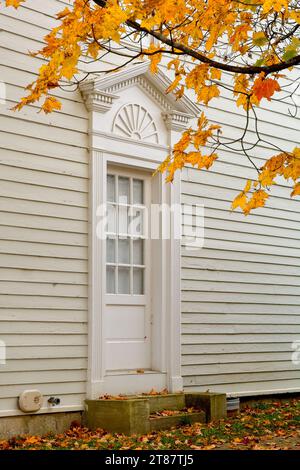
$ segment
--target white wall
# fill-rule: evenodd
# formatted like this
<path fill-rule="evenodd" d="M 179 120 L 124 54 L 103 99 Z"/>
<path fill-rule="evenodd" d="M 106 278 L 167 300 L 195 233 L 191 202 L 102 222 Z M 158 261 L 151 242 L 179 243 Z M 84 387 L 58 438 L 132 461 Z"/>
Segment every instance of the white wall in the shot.
<path fill-rule="evenodd" d="M 28 56 L 27 51 L 41 47 L 41 39 L 55 22 L 51 16 L 69 3 L 56 0 L 28 0 L 20 10 L 0 9 L 0 77 L 6 84 L 8 102 L 0 107 L 0 308 L 0 339 L 7 343 L 7 366 L 0 365 L 0 416 L 17 414 L 16 398 L 24 389 L 39 388 L 45 396 L 58 395 L 62 400 L 62 409 L 81 409 L 86 387 L 87 325 L 88 162 L 87 113 L 78 92 L 68 93 L 59 89 L 55 94 L 63 101 L 63 111 L 46 116 L 34 105 L 16 113 L 9 110 L 24 93 L 23 87 L 35 79 L 34 72 L 43 61 Z M 300 322 L 299 201 L 289 199 L 289 191 L 283 186 L 277 187 L 266 208 L 258 210 L 246 218 L 238 212 L 230 212 L 230 202 L 249 177 L 255 176 L 246 158 L 232 152 L 224 152 L 211 173 L 186 168 L 182 177 L 182 202 L 205 204 L 205 244 L 202 250 L 182 253 L 182 355 L 185 390 L 216 390 L 241 393 L 252 393 L 300 389 L 300 370 L 291 363 L 291 342 L 300 338 Z M 265 134 L 278 144 L 290 149 L 298 140 L 299 120 L 288 117 L 284 106 L 277 103 L 274 111 L 264 108 L 261 112 Z M 226 96 L 215 102 L 207 113 L 217 122 L 226 123 L 230 136 L 237 136 L 243 125 L 240 115 Z M 271 153 L 262 146 L 255 155 L 265 159 Z"/>
<path fill-rule="evenodd" d="M 85 391 L 87 346 L 87 217 L 88 193 L 87 112 L 78 91 L 70 93 L 60 90 L 55 93 L 63 102 L 63 110 L 47 116 L 39 112 L 38 105 L 27 107 L 18 113 L 9 110 L 24 93 L 23 87 L 35 79 L 34 73 L 43 61 L 28 56 L 28 50 L 36 50 L 42 46 L 41 40 L 55 22 L 50 16 L 63 8 L 68 3 L 55 0 L 27 0 L 25 6 L 18 10 L 1 8 L 0 19 L 0 78 L 6 85 L 8 103 L 0 105 L 0 274 L 0 339 L 7 343 L 7 366 L 0 365 L 0 415 L 18 414 L 16 397 L 25 389 L 38 388 L 45 396 L 45 407 L 49 395 L 61 396 L 61 409 L 81 409 Z"/>
<path fill-rule="evenodd" d="M 300 210 L 299 198 L 291 200 L 289 196 L 291 190 L 283 183 L 272 189 L 272 195 L 265 208 L 256 210 L 246 217 L 238 211 L 230 212 L 230 202 L 245 185 L 247 178 L 255 178 L 256 173 L 245 156 L 229 151 L 222 151 L 220 159 L 209 172 L 188 168 L 184 170 L 182 180 L 182 203 L 205 204 L 205 240 L 203 249 L 192 251 L 182 250 L 182 369 L 186 390 L 210 390 L 241 394 L 252 394 L 300 390 L 300 367 L 292 363 L 292 342 L 300 339 L 300 245 L 299 232 Z M 265 100 L 259 113 L 262 136 L 286 150 L 291 150 L 299 142 L 300 119 L 287 116 L 287 107 L 280 103 L 270 104 Z M 244 120 L 224 93 L 225 97 L 215 101 L 207 112 L 210 117 L 224 127 L 224 136 L 237 139 L 244 125 Z M 250 152 L 257 166 L 261 166 L 265 158 L 277 152 L 262 145 Z M 254 132 L 248 136 L 248 142 L 254 142 Z"/>

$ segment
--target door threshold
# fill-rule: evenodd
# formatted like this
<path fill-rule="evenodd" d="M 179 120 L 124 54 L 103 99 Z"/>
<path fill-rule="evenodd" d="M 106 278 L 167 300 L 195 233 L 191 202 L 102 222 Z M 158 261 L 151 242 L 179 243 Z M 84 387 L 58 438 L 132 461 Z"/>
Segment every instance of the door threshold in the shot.
<path fill-rule="evenodd" d="M 116 395 L 121 394 L 134 394 L 147 393 L 152 390 L 161 391 L 167 387 L 167 374 L 161 372 L 150 370 L 145 370 L 144 373 L 138 373 L 137 370 L 122 370 L 118 371 L 114 370 L 115 371 L 107 371 L 103 381 L 103 393 Z"/>
<path fill-rule="evenodd" d="M 111 376 L 130 375 L 140 375 L 155 374 L 159 374 L 163 373 L 158 371 L 147 369 L 130 369 L 126 370 L 122 369 L 123 370 L 107 370 L 106 373 L 107 376 Z"/>

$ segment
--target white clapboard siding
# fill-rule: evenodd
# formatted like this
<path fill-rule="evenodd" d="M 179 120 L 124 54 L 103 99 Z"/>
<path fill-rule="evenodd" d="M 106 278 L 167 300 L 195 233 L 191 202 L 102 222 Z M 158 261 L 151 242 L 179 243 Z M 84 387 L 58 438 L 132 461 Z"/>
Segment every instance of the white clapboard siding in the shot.
<path fill-rule="evenodd" d="M 49 334 L 35 334 L 17 335 L 12 333 L 10 334 L 1 334 L 1 338 L 5 343 L 7 347 L 13 346 L 22 348 L 34 345 L 37 346 L 66 346 L 83 345 L 87 345 L 87 339 L 86 334 L 75 335 L 74 333 L 70 334 L 57 335 Z"/>
<path fill-rule="evenodd" d="M 73 161 L 86 162 L 85 153 L 81 147 L 73 146 L 67 146 L 62 143 L 58 143 L 53 140 L 39 140 L 39 137 L 35 138 L 20 134 L 16 140 L 13 125 L 13 118 L 11 123 L 12 127 L 11 132 L 2 132 L 0 129 L 0 135 L 1 147 L 28 154 L 30 154 L 60 158 L 64 159 L 67 153 L 71 158 L 66 158 Z"/>
<path fill-rule="evenodd" d="M 20 368 L 23 372 L 30 371 L 42 371 L 46 370 L 53 371 L 70 370 L 68 369 L 76 370 L 83 370 L 87 369 L 87 358 L 80 358 L 68 357 L 67 367 L 65 358 L 55 358 L 38 358 L 27 359 L 23 358 L 19 359 L 9 359 L 9 370 L 12 372 L 16 372 L 20 371 Z"/>
<path fill-rule="evenodd" d="M 55 412 L 58 412 L 61 407 L 65 411 L 72 411 L 80 409 L 81 405 L 84 401 L 85 397 L 85 393 L 73 393 L 65 394 L 61 393 L 60 396 L 61 401 L 60 406 L 55 408 Z M 23 415 L 22 411 L 15 411 L 16 405 L 16 399 L 12 398 L 5 399 L 6 407 L 6 411 L 0 411 L 0 417 L 10 416 L 13 414 Z M 34 414 L 41 414 L 49 412 L 49 405 L 47 402 L 48 398 L 53 395 L 47 387 L 44 391 L 44 396 L 43 403 L 42 407 L 39 412 Z M 16 387 L 12 393 L 20 393 Z"/>
<path fill-rule="evenodd" d="M 7 346 L 7 363 L 0 366 L 0 416 L 18 415 L 17 398 L 24 389 L 39 389 L 44 395 L 43 412 L 50 412 L 46 399 L 51 395 L 60 396 L 61 400 L 60 410 L 81 410 L 85 399 L 87 364 L 87 282 L 88 262 L 87 257 L 88 233 L 88 115 L 79 91 L 69 92 L 58 89 L 52 94 L 62 101 L 62 111 L 46 115 L 39 112 L 39 104 L 24 108 L 21 112 L 14 112 L 10 109 L 26 94 L 23 87 L 35 79 L 39 66 L 45 61 L 28 55 L 28 50 L 39 50 L 43 45 L 43 38 L 55 23 L 54 14 L 66 6 L 67 2 L 52 0 L 42 1 L 29 0 L 19 9 L 1 8 L 0 19 L 1 36 L 0 61 L 0 78 L 6 85 L 7 102 L 0 106 L 0 338 Z"/>
<path fill-rule="evenodd" d="M 209 356 L 202 354 L 186 354 L 183 359 L 182 364 L 186 366 L 195 366 L 196 367 L 202 364 L 213 364 L 221 368 L 223 364 L 229 363 L 234 364 L 248 363 L 246 364 L 252 363 L 257 364 L 261 362 L 265 363 L 267 362 L 274 363 L 274 361 L 278 362 L 283 361 L 290 363 L 290 358 L 291 352 L 292 351 L 288 350 L 284 352 L 278 352 L 274 351 L 270 352 L 265 352 L 239 353 L 237 358 L 237 352 L 231 353 L 227 353 L 224 358 L 224 354 L 213 355 Z"/>
<path fill-rule="evenodd" d="M 65 245 L 57 245 L 48 243 L 38 242 L 34 243 L 30 242 L 13 241 L 7 240 L 2 240 L 0 248 L 0 253 L 14 254 L 18 254 L 23 255 L 30 254 L 36 256 L 45 256 L 57 258 L 67 258 L 86 259 L 87 255 L 87 248 L 79 246 L 80 247 Z"/>
<path fill-rule="evenodd" d="M 189 204 L 204 206 L 204 220 L 197 220 L 198 226 L 204 228 L 204 245 L 197 248 L 190 245 L 182 246 L 181 273 L 182 326 L 182 372 L 185 390 L 208 390 L 238 395 L 248 395 L 291 392 L 300 390 L 300 365 L 292 363 L 293 343 L 300 340 L 300 254 L 299 235 L 300 207 L 299 198 L 290 199 L 291 185 L 281 179 L 273 190 L 265 208 L 260 208 L 246 218 L 240 211 L 230 212 L 231 202 L 244 187 L 247 180 L 256 178 L 256 172 L 247 158 L 237 150 L 222 149 L 219 153 L 219 158 L 210 171 L 201 171 L 190 167 L 182 170 L 182 204 L 183 214 L 190 214 Z M 281 102 L 269 103 L 264 99 L 258 112 L 261 136 L 284 150 L 291 150 L 299 141 L 300 119 L 289 116 L 287 107 Z M 245 118 L 236 107 L 228 91 L 224 88 L 220 99 L 211 101 L 205 112 L 212 121 L 222 126 L 224 142 L 239 138 L 244 130 Z M 263 141 L 248 153 L 258 168 L 276 152 Z M 190 237 L 194 232 L 196 219 L 187 220 L 182 233 Z M 247 144 L 255 142 L 254 121 L 250 118 L 249 131 L 245 140 Z M 193 93 L 187 92 L 193 100 Z"/>
<path fill-rule="evenodd" d="M 48 231 L 64 233 L 86 234 L 87 227 L 85 221 L 60 218 L 59 216 L 53 217 L 44 215 L 42 216 L 37 215 L 20 213 L 16 207 L 14 212 L 2 212 L 0 215 L 0 220 L 1 230 L 4 230 L 4 226 L 8 230 L 13 227 L 43 231 Z M 85 237 L 82 242 L 82 246 L 87 241 Z"/>
<path fill-rule="evenodd" d="M 249 389 L 251 381 L 252 382 L 280 380 L 299 379 L 299 370 L 290 370 L 286 367 L 277 371 L 271 370 L 272 371 L 261 370 L 253 371 L 248 373 L 242 372 L 246 369 L 244 364 L 242 364 L 235 373 L 231 373 L 232 364 L 229 364 L 230 372 L 228 373 L 224 373 L 224 366 L 216 369 L 216 376 L 211 372 L 215 369 L 211 365 L 201 375 L 197 370 L 190 374 L 186 373 L 184 381 L 186 385 L 195 385 L 200 386 L 203 384 L 208 389 L 211 384 L 210 390 L 214 390 L 213 386 L 221 383 L 229 388 L 229 392 L 231 391 L 230 386 L 233 384 L 248 383 Z M 283 381 L 282 388 L 286 387 Z"/>
<path fill-rule="evenodd" d="M 182 350 L 187 357 L 183 357 L 183 361 L 189 361 L 188 357 L 201 356 L 202 357 L 201 361 L 225 361 L 230 358 L 237 359 L 237 353 L 239 361 L 243 361 L 245 357 L 251 357 L 252 360 L 255 360 L 256 354 L 265 354 L 290 353 L 291 349 L 291 345 L 289 342 L 263 343 L 255 342 L 257 343 L 227 343 L 221 345 L 217 343 L 213 344 L 186 344 L 182 345 Z"/>
<path fill-rule="evenodd" d="M 235 282 L 259 284 L 278 285 L 287 285 L 300 286 L 300 276 L 298 276 L 271 274 L 266 278 L 265 273 L 253 273 L 248 271 L 244 272 L 238 271 L 239 272 L 229 270 L 225 271 L 211 270 L 200 271 L 189 268 L 182 268 L 182 275 L 183 283 L 188 280 L 201 281 Z"/>
<path fill-rule="evenodd" d="M 200 386 L 192 382 L 189 382 L 187 378 L 184 378 L 184 387 L 191 391 L 207 390 L 217 392 L 223 393 L 226 387 L 228 396 L 235 396 L 268 395 L 273 392 L 285 394 L 299 391 L 299 378 L 292 379 L 281 377 L 277 379 L 270 380 L 266 377 L 257 377 L 253 380 L 249 379 L 245 382 L 240 382 L 237 377 L 232 384 L 214 384 L 205 385 L 203 382 Z"/>
<path fill-rule="evenodd" d="M 45 243 L 63 245 L 86 246 L 87 241 L 86 239 L 86 235 L 78 233 L 71 233 L 63 231 L 56 231 L 47 229 L 41 230 L 34 228 L 28 228 L 18 227 L 18 230 L 16 230 L 16 226 L 6 226 L 2 225 L 0 229 L 1 236 L 3 240 L 27 241 L 41 243 Z"/>
<path fill-rule="evenodd" d="M 40 171 L 79 177 L 88 176 L 88 167 L 86 164 L 63 159 L 55 156 L 49 158 L 49 157 L 37 155 L 27 154 L 23 152 L 11 151 L 7 149 L 0 149 L 0 163 L 5 165 L 36 170 L 40 170 Z"/>
<path fill-rule="evenodd" d="M 40 309 L 62 309 L 87 310 L 87 299 L 79 297 L 60 297 L 37 295 L 2 295 L 0 299 L 0 308 L 20 308 L 25 307 L 39 310 Z M 55 327 L 52 332 L 56 332 Z M 59 334 L 59 331 L 56 333 Z M 17 324 L 15 327 L 17 328 Z"/>
<path fill-rule="evenodd" d="M 0 281 L 10 281 L 44 283 L 49 283 L 53 284 L 58 283 L 70 284 L 75 285 L 85 285 L 86 278 L 86 274 L 78 272 L 58 271 L 35 270 L 33 269 L 23 269 L 11 268 L 7 267 L 5 268 L 0 268 Z"/>
<path fill-rule="evenodd" d="M 1 177 L 3 180 L 15 182 L 20 182 L 31 185 L 37 185 L 44 187 L 44 186 L 52 188 L 66 189 L 71 191 L 82 192 L 86 193 L 87 189 L 86 184 L 86 179 L 67 175 L 62 175 L 50 173 L 43 171 L 20 168 L 15 167 L 11 168 L 10 166 L 6 165 L 2 165 L 1 170 Z M 37 181 L 37 177 L 39 178 Z"/>
<path fill-rule="evenodd" d="M 35 185 L 32 177 L 33 184 L 25 184 L 21 182 L 8 181 L 0 179 L 1 180 L 0 187 L 0 196 L 8 197 L 18 199 L 18 198 L 40 202 L 47 202 L 57 204 L 83 207 L 87 208 L 88 204 L 88 198 L 87 194 L 82 193 L 76 190 L 76 186 L 74 186 L 74 190 L 68 190 L 55 188 L 51 188 L 51 184 L 42 186 L 35 181 Z"/>
<path fill-rule="evenodd" d="M 15 308 L 7 309 L 3 308 L 1 313 L 3 321 L 16 322 L 20 322 L 20 315 L 22 315 L 22 322 L 35 322 L 40 323 L 44 322 L 47 323 L 51 322 L 62 323 L 72 323 L 76 322 L 85 323 L 86 321 L 86 312 L 83 310 L 61 310 L 57 309 L 53 310 L 49 309 L 38 309 L 39 315 L 37 315 L 37 311 L 34 309 L 19 309 Z"/>
<path fill-rule="evenodd" d="M 82 369 L 74 369 L 68 370 L 66 367 L 65 370 L 54 370 L 26 371 L 11 372 L 5 371 L 6 378 L 7 382 L 11 385 L 27 385 L 35 383 L 52 383 L 56 382 L 60 383 L 77 382 L 83 382 L 86 378 L 86 370 Z M 0 391 L 0 397 L 1 395 L 1 389 Z M 6 393 L 4 389 L 4 394 Z"/>
<path fill-rule="evenodd" d="M 44 224 L 49 223 L 49 218 L 55 219 L 57 224 L 69 224 L 72 228 L 73 220 L 77 228 L 82 222 L 86 227 L 87 215 L 87 211 L 85 207 L 68 206 L 67 210 L 63 204 L 57 203 L 50 203 L 39 201 L 12 198 L 1 196 L 0 201 L 0 209 L 4 219 L 9 216 L 7 215 L 11 213 L 11 217 L 15 217 L 17 213 L 22 215 L 26 221 L 25 217 L 29 215 L 31 218 L 33 224 L 39 215 L 44 222 Z"/>
<path fill-rule="evenodd" d="M 33 256 L 29 253 L 24 255 L 19 255 L 15 254 L 1 254 L 0 259 L 0 266 L 5 268 L 7 267 L 11 268 L 24 269 L 24 277 L 26 277 L 27 270 L 53 271 L 68 272 L 78 272 L 86 274 L 87 272 L 87 263 L 85 259 L 80 260 L 78 259 L 72 259 L 65 256 L 61 258 L 57 258 L 44 256 Z"/>
<path fill-rule="evenodd" d="M 7 295 L 28 295 L 33 296 L 40 295 L 44 296 L 71 297 L 80 297 L 87 298 L 87 286 L 85 285 L 61 284 L 63 283 L 46 283 L 30 282 L 24 277 L 24 281 L 20 287 L 20 281 L 0 281 L 0 294 Z"/>
<path fill-rule="evenodd" d="M 59 346 L 29 346 L 27 347 L 23 346 L 21 350 L 19 347 L 7 347 L 7 358 L 13 360 L 23 360 L 27 359 L 36 360 L 37 356 L 39 359 L 47 359 L 48 361 L 54 359 L 61 359 L 62 354 L 64 358 L 86 358 L 87 352 L 86 346 L 79 345 L 73 346 L 69 346 L 67 349 L 63 346 Z"/>
<path fill-rule="evenodd" d="M 281 254 L 275 253 L 269 254 L 269 253 L 249 251 L 250 252 L 245 252 L 242 243 L 234 249 L 235 245 L 233 244 L 226 246 L 220 243 L 213 246 L 211 243 L 209 247 L 204 244 L 204 248 L 195 250 L 183 249 L 184 255 L 188 258 L 190 263 L 192 259 L 199 263 L 196 258 L 205 258 L 222 260 L 222 263 L 228 260 L 240 261 L 241 257 L 240 253 L 243 253 L 243 259 L 250 263 L 255 263 L 260 262 L 268 264 L 272 264 L 286 266 L 287 264 L 287 258 L 290 265 L 293 266 L 300 267 L 300 262 L 298 258 L 284 256 L 281 249 Z"/>
<path fill-rule="evenodd" d="M 33 387 L 37 387 L 42 393 L 45 397 L 50 395 L 57 395 L 61 396 L 65 399 L 68 395 L 81 394 L 85 393 L 86 389 L 86 385 L 85 380 L 78 380 L 75 384 L 73 380 L 65 381 L 63 379 L 54 377 L 52 382 L 39 380 L 37 377 L 36 382 L 28 383 L 26 385 L 26 389 L 29 389 Z M 13 384 L 9 385 L 0 386 L 0 398 L 5 399 L 13 397 L 18 397 L 24 389 L 24 384 Z M 18 411 L 15 406 L 12 414 L 18 414 Z M 1 412 L 5 412 L 8 408 L 1 408 Z M 6 400 L 3 400 L 3 404 L 6 404 Z M 82 406 L 78 406 L 78 410 L 82 408 Z"/>
<path fill-rule="evenodd" d="M 69 117 L 65 127 L 68 129 L 72 129 L 72 123 L 81 130 L 83 131 L 87 124 L 85 114 L 86 112 L 84 104 L 80 100 L 80 94 L 76 92 L 75 94 L 70 94 L 60 89 L 51 95 L 64 100 L 64 107 L 59 111 L 54 111 L 51 115 L 41 116 L 41 122 L 57 123 L 58 126 L 62 121 L 63 117 Z M 10 103 L 17 104 L 24 95 L 24 89 L 28 83 L 36 78 L 36 73 L 24 72 L 18 70 L 19 80 L 16 79 L 16 75 L 13 69 L 3 65 L 0 65 L 0 72 L 7 74 L 6 91 L 6 97 L 8 101 L 8 105 L 4 111 L 5 114 L 11 107 Z M 34 121 L 39 112 L 40 108 L 38 103 L 34 103 L 29 109 L 22 110 L 22 115 L 23 119 L 27 119 L 28 116 L 33 116 Z M 61 117 L 58 116 L 59 112 Z"/>
<path fill-rule="evenodd" d="M 188 168 L 182 172 L 182 193 L 183 213 L 189 214 L 188 204 L 204 205 L 204 220 L 198 224 L 204 226 L 204 244 L 202 248 L 182 247 L 181 291 L 182 307 L 182 371 L 185 390 L 208 390 L 236 395 L 247 395 L 290 392 L 300 390 L 300 365 L 292 363 L 293 342 L 300 339 L 300 252 L 299 237 L 300 205 L 298 200 L 289 200 L 290 190 L 283 184 L 275 189 L 274 198 L 267 202 L 267 206 L 246 217 L 238 211 L 230 212 L 230 203 L 240 189 L 244 187 L 246 179 L 255 177 L 247 162 L 236 161 L 231 162 L 228 151 L 215 168 L 208 172 Z M 295 119 L 291 133 L 277 132 L 277 139 L 284 148 L 291 148 L 285 138 L 293 139 L 294 131 L 299 131 L 299 120 Z M 187 220 L 187 226 L 183 228 L 183 234 L 192 235 L 195 227 Z M 216 121 L 224 115 L 215 110 Z M 271 120 L 270 111 L 266 115 L 266 120 Z M 237 132 L 233 130 L 230 134 L 233 138 Z"/>
<path fill-rule="evenodd" d="M 87 136 L 80 132 L 76 132 L 67 129 L 51 126 L 51 132 L 49 132 L 49 127 L 42 124 L 23 119 L 21 119 L 21 113 L 18 120 L 17 118 L 8 116 L 1 116 L 1 130 L 4 132 L 33 137 L 40 140 L 47 142 L 48 140 L 57 142 L 71 147 L 77 147 L 82 148 L 85 144 L 85 137 Z M 13 122 L 13 128 L 10 127 Z"/>
<path fill-rule="evenodd" d="M 251 220 L 261 225 L 267 225 L 282 226 L 283 224 L 288 228 L 297 226 L 300 221 L 299 213 L 286 210 L 281 210 L 277 208 L 275 210 L 270 207 L 266 207 L 261 209 L 254 214 L 251 214 Z M 240 220 L 240 222 L 249 223 L 249 219 L 247 218 L 243 221 L 236 218 L 240 216 L 235 212 L 229 212 L 232 200 L 228 198 L 224 199 L 217 199 L 213 193 L 212 197 L 205 197 L 205 213 L 209 215 L 213 212 L 215 214 L 219 214 L 220 219 L 225 216 L 229 220 Z M 191 203 L 199 204 L 199 196 L 191 194 L 189 190 L 188 194 L 182 193 L 182 200 L 183 204 L 193 204 Z"/>

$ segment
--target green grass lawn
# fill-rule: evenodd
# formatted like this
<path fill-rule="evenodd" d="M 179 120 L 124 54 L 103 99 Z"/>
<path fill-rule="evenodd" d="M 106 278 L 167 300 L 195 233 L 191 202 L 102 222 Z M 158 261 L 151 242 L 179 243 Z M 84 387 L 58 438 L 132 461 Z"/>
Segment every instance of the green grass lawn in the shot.
<path fill-rule="evenodd" d="M 279 450 L 300 449 L 300 398 L 286 401 L 261 402 L 247 407 L 238 415 L 216 423 L 186 425 L 166 431 L 154 432 L 141 436 L 126 436 L 118 434 L 111 434 L 102 430 L 92 431 L 74 424 L 71 429 L 62 434 L 56 435 L 50 434 L 43 436 L 17 436 L 7 440 L 0 440 L 0 450 L 12 449 L 63 450 L 149 450 L 221 450 L 225 449 L 236 450 L 244 449 L 261 450 Z"/>

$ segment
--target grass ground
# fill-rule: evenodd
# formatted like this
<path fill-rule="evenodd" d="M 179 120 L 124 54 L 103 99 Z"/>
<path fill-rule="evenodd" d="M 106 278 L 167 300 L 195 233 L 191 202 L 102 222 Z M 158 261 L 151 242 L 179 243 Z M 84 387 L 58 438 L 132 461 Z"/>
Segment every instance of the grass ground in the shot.
<path fill-rule="evenodd" d="M 152 433 L 142 436 L 127 436 L 115 434 L 110 434 L 102 430 L 90 431 L 73 423 L 72 428 L 63 434 L 56 435 L 50 434 L 43 436 L 22 436 L 14 437 L 8 440 L 0 440 L 0 450 L 16 450 L 20 449 L 37 450 L 142 450 L 237 450 L 300 450 L 300 398 L 288 401 L 267 403 L 262 402 L 246 407 L 238 416 L 230 417 L 217 423 L 186 425 L 166 431 Z"/>

